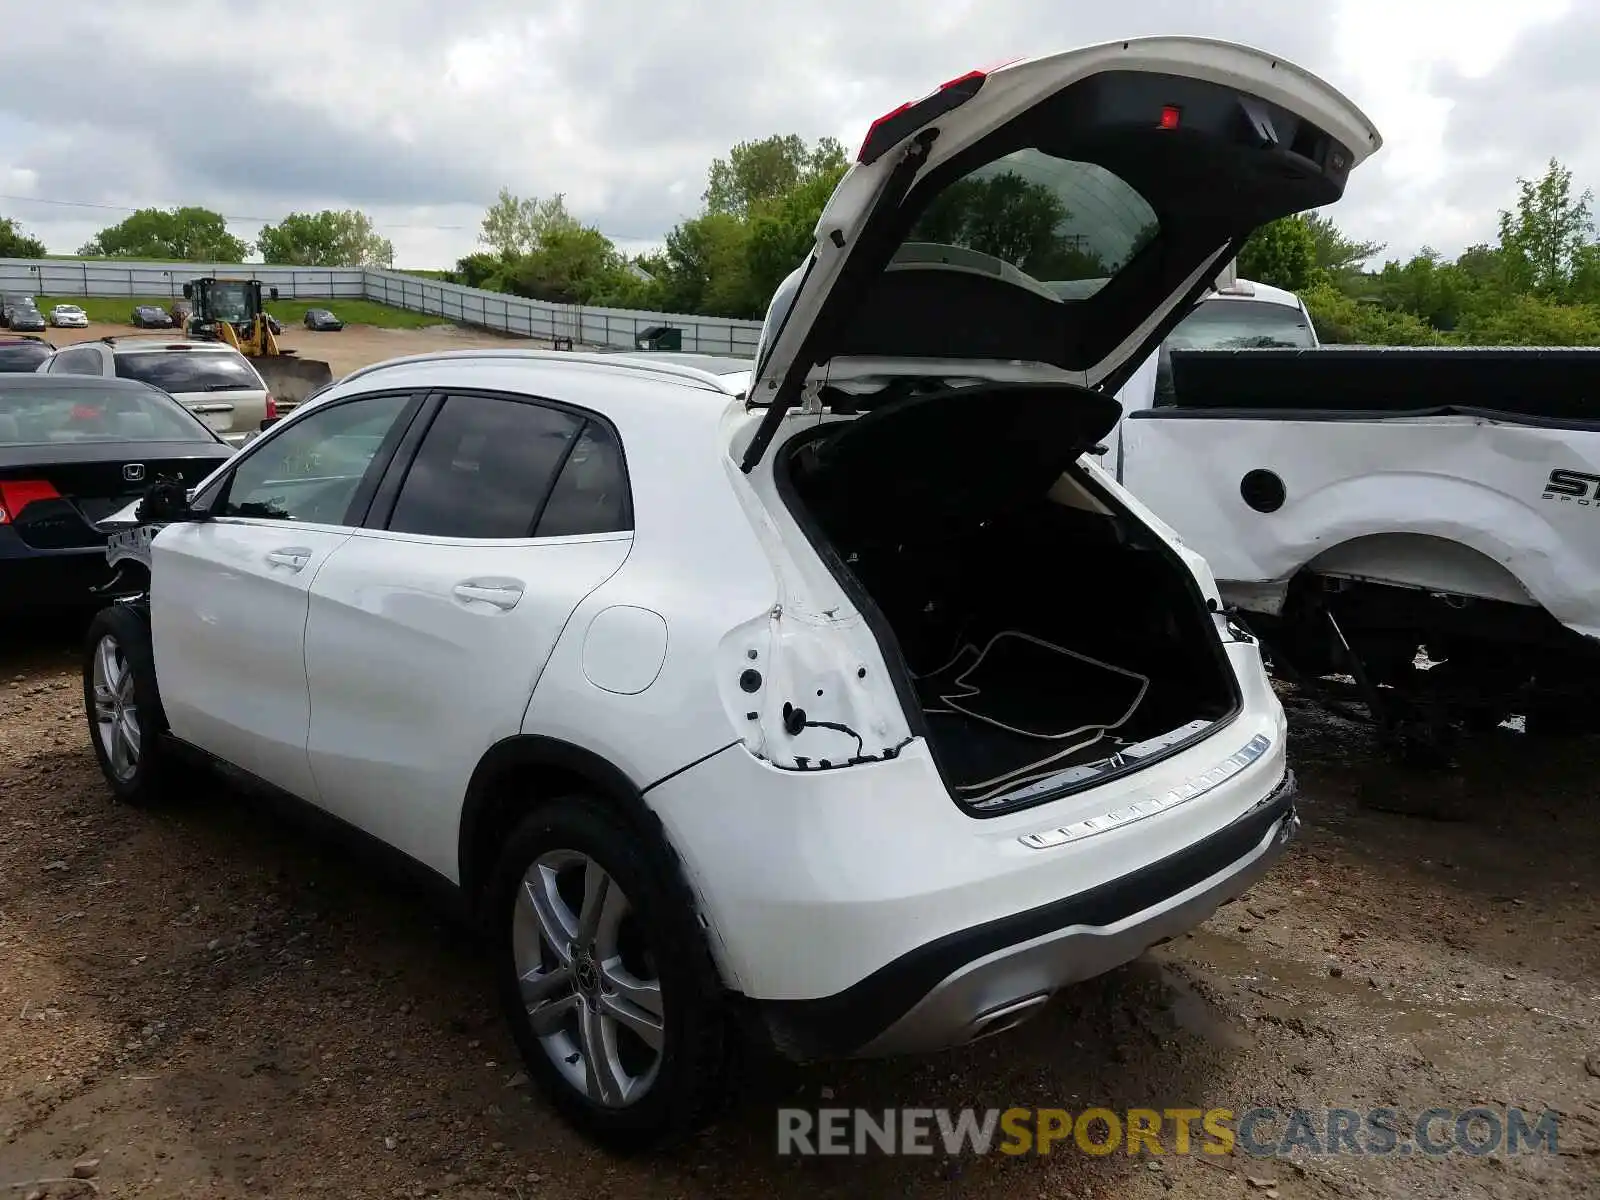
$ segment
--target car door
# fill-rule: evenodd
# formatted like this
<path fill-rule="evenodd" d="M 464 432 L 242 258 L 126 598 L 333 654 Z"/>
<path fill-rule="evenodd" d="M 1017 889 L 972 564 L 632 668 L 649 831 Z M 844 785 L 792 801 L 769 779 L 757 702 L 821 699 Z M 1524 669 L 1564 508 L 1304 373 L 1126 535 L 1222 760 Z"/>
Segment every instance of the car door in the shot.
<path fill-rule="evenodd" d="M 619 439 L 613 427 L 597 415 L 516 395 L 459 391 L 434 398 L 414 455 L 398 454 L 376 496 L 367 523 L 334 551 L 312 585 L 305 646 L 311 705 L 310 762 L 324 807 L 455 879 L 459 809 L 472 773 L 487 748 L 518 732 L 540 672 L 578 602 L 621 567 L 632 544 L 631 505 Z"/>
<path fill-rule="evenodd" d="M 195 500 L 210 519 L 167 526 L 152 543 L 152 632 L 163 703 L 174 734 L 302 799 L 316 799 L 307 759 L 309 703 L 304 662 L 304 638 L 310 585 L 335 549 L 347 539 L 372 497 L 377 479 L 420 403 L 420 397 L 402 392 L 349 397 L 312 410 L 239 455 L 231 470 Z"/>

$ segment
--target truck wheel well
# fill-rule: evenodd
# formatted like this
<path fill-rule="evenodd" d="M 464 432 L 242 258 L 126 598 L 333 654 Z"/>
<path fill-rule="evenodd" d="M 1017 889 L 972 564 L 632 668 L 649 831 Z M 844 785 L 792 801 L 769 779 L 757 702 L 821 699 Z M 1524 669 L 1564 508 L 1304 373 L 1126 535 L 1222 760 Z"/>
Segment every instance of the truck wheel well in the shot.
<path fill-rule="evenodd" d="M 474 910 L 491 875 L 499 849 L 530 808 L 540 800 L 579 792 L 602 803 L 647 835 L 665 837 L 637 787 L 615 766 L 598 755 L 569 743 L 537 736 L 516 736 L 495 744 L 481 760 L 468 787 L 461 817 L 459 839 L 459 869 L 461 890 Z"/>
<path fill-rule="evenodd" d="M 1300 574 L 1362 578 L 1375 582 L 1386 581 L 1430 590 L 1524 604 L 1534 603 L 1523 583 L 1503 564 L 1468 545 L 1435 535 L 1404 532 L 1387 532 L 1360 536 L 1325 549 L 1301 568 Z"/>

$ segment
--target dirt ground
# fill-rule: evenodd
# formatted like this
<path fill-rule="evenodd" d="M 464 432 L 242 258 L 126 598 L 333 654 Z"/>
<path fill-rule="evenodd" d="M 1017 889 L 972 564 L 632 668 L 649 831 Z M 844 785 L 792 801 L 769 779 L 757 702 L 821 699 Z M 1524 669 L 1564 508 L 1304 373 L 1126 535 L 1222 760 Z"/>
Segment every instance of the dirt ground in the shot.
<path fill-rule="evenodd" d="M 297 326 L 287 326 L 279 342 L 303 358 L 329 361 L 336 379 L 358 368 L 388 358 L 431 351 L 481 347 L 540 347 L 546 343 L 444 324 L 436 327 L 414 330 L 387 329 L 353 324 L 338 332 L 313 332 Z M 164 331 L 135 329 L 125 325 L 93 323 L 86 330 L 50 329 L 46 336 L 56 346 L 109 336 L 158 336 Z"/>
<path fill-rule="evenodd" d="M 1600 1194 L 1600 926 L 1595 744 L 1543 747 L 1507 730 L 1474 744 L 1460 774 L 1420 781 L 1386 766 L 1358 731 L 1290 701 L 1306 831 L 1272 876 L 1193 935 L 1057 998 L 1035 1022 L 960 1052 L 897 1062 L 755 1069 L 728 1118 L 692 1146 L 657 1162 L 616 1161 L 572 1136 L 528 1086 L 490 1002 L 487 968 L 456 930 L 397 878 L 227 788 L 159 812 L 109 804 L 86 739 L 74 629 L 0 644 L 0 1196 L 118 1196 L 559 1197 L 999 1197 L 1050 1198 L 1573 1197 Z M 1131 1158 L 1127 1155 L 802 1160 L 776 1157 L 776 1107 L 811 1106 L 1312 1107 L 1517 1106 L 1560 1113 L 1559 1154 L 1512 1157 Z M 65 1177 L 83 1159 L 99 1159 L 90 1182 L 30 1183 Z"/>

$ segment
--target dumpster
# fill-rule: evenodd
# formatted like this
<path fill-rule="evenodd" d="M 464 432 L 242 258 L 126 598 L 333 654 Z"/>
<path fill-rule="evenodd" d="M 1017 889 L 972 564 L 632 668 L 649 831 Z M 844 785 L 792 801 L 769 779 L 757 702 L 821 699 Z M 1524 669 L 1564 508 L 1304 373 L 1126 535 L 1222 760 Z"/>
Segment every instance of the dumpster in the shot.
<path fill-rule="evenodd" d="M 682 351 L 682 330 L 676 327 L 660 326 L 651 326 L 638 333 L 636 337 L 636 349 L 652 351 Z"/>

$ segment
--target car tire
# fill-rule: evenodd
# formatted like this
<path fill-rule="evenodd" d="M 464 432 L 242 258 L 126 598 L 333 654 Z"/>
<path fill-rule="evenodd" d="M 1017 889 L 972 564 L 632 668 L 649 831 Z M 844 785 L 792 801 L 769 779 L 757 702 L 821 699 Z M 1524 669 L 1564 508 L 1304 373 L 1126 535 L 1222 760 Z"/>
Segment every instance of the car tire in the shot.
<path fill-rule="evenodd" d="M 91 742 L 98 763 L 116 799 L 141 807 L 157 800 L 178 781 L 180 770 L 164 740 L 168 727 L 157 684 L 148 617 L 132 606 L 119 604 L 100 609 L 91 622 L 86 636 L 83 666 L 83 692 Z"/>
<path fill-rule="evenodd" d="M 529 813 L 508 840 L 485 892 L 500 998 L 526 1067 L 560 1113 L 581 1132 L 618 1153 L 640 1153 L 672 1145 L 712 1122 L 731 1090 L 735 1040 L 721 985 L 688 891 L 663 840 L 640 832 L 601 803 L 576 794 L 543 803 Z M 551 936 L 572 935 L 568 948 L 555 949 Z"/>

